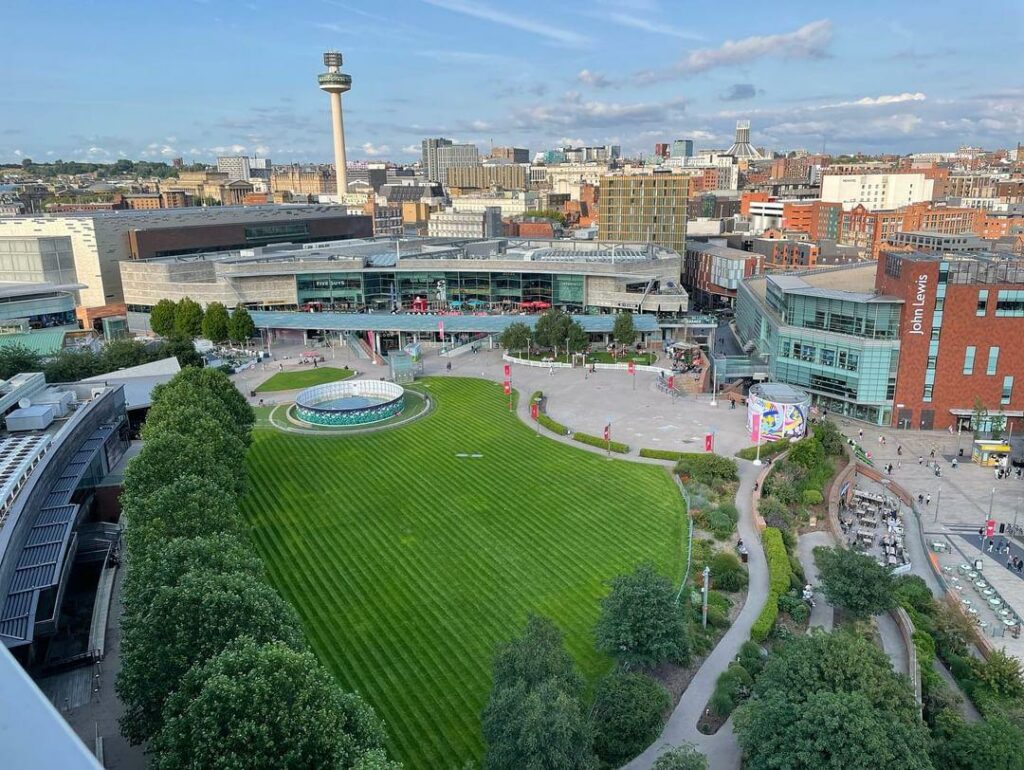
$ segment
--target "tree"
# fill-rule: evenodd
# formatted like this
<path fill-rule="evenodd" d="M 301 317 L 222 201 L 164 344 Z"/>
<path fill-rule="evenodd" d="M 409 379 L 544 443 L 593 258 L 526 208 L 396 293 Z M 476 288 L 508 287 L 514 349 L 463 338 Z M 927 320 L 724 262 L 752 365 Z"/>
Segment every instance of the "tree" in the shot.
<path fill-rule="evenodd" d="M 603 763 L 613 767 L 620 767 L 647 747 L 659 735 L 662 725 L 662 714 L 671 703 L 666 689 L 645 674 L 615 671 L 607 675 L 598 683 L 592 710 L 592 719 L 594 738 L 594 750 Z"/>
<path fill-rule="evenodd" d="M 238 389 L 226 374 L 215 369 L 204 368 L 200 369 L 190 368 L 177 373 L 170 382 L 155 386 L 153 393 L 153 406 L 149 414 L 158 409 L 164 399 L 177 403 L 185 403 L 189 394 L 199 392 L 206 393 L 216 398 L 230 413 L 230 423 L 239 431 L 239 436 L 247 443 L 255 418 L 252 408 Z"/>
<path fill-rule="evenodd" d="M 845 443 L 845 438 L 832 421 L 825 419 L 818 423 L 814 429 L 814 436 L 820 444 L 822 448 L 827 456 L 837 456 L 843 454 Z"/>
<path fill-rule="evenodd" d="M 525 324 L 521 322 L 513 322 L 500 334 L 499 341 L 501 346 L 507 350 L 511 351 L 515 350 L 520 352 L 526 349 L 529 345 L 531 332 L 529 327 Z"/>
<path fill-rule="evenodd" d="M 659 755 L 652 766 L 653 770 L 707 770 L 708 766 L 706 757 L 701 754 L 692 744 L 684 743 Z"/>
<path fill-rule="evenodd" d="M 863 618 L 887 611 L 896 605 L 895 585 L 891 570 L 878 564 L 873 557 L 842 548 L 827 548 L 817 547 L 814 553 L 825 595 L 831 604 L 845 608 L 854 618 Z"/>
<path fill-rule="evenodd" d="M 239 475 L 244 474 L 244 466 L 246 445 L 238 434 L 224 423 L 222 415 L 212 414 L 200 403 L 191 403 L 187 405 L 175 405 L 165 406 L 157 412 L 158 419 L 150 423 L 148 418 L 142 430 L 142 439 L 147 440 L 164 432 L 175 433 L 196 442 L 205 442 L 208 450 L 212 451 L 215 464 L 235 470 Z M 211 410 L 216 406 L 225 416 L 228 412 L 220 403 L 207 397 L 207 407 Z"/>
<path fill-rule="evenodd" d="M 385 735 L 383 723 L 358 695 L 344 693 L 310 652 L 298 651 L 282 643 L 259 644 L 247 639 L 235 643 L 186 674 L 180 689 L 167 699 L 164 724 L 153 740 L 154 770 L 185 770 L 200 767 L 210 770 L 254 770 L 322 768 L 382 767 L 362 762 L 367 752 L 376 752 L 367 762 L 381 758 Z"/>
<path fill-rule="evenodd" d="M 539 315 L 534 328 L 534 338 L 539 347 L 546 348 L 555 348 L 564 344 L 568 336 L 572 321 L 571 317 L 566 313 L 556 308 L 552 308 Z"/>
<path fill-rule="evenodd" d="M 617 343 L 623 346 L 631 346 L 636 340 L 637 334 L 635 328 L 633 316 L 632 312 L 620 312 L 616 314 L 613 329 L 613 336 Z"/>
<path fill-rule="evenodd" d="M 225 342 L 229 337 L 229 328 L 230 318 L 226 308 L 221 302 L 212 302 L 207 306 L 202 323 L 202 333 L 203 337 L 216 343 Z"/>
<path fill-rule="evenodd" d="M 0 379 L 8 379 L 19 373 L 26 372 L 38 372 L 43 370 L 41 355 L 21 344 L 0 345 Z"/>
<path fill-rule="evenodd" d="M 652 563 L 643 563 L 630 572 L 612 579 L 610 593 L 601 601 L 601 610 L 596 629 L 596 646 L 628 668 L 650 668 L 666 661 L 685 665 L 691 653 L 684 611 L 675 601 L 675 591 L 670 581 L 657 573 Z"/>
<path fill-rule="evenodd" d="M 987 659 L 981 660 L 970 659 L 975 674 L 985 688 L 999 698 L 1010 700 L 1018 699 L 1024 696 L 1024 675 L 1022 675 L 1022 664 L 1018 658 L 1007 654 L 1004 649 L 995 649 L 989 655 Z"/>
<path fill-rule="evenodd" d="M 112 372 L 119 369 L 132 367 L 151 362 L 155 358 L 146 343 L 136 340 L 122 339 L 108 342 L 102 349 L 100 353 L 100 363 L 103 372 Z"/>
<path fill-rule="evenodd" d="M 189 297 L 185 297 L 177 303 L 174 325 L 174 332 L 181 336 L 192 340 L 200 336 L 202 332 L 202 323 L 204 314 L 201 306 Z"/>
<path fill-rule="evenodd" d="M 244 343 L 253 337 L 256 331 L 255 325 L 247 309 L 241 306 L 236 306 L 232 312 L 229 323 L 229 336 L 231 340 L 236 343 Z"/>
<path fill-rule="evenodd" d="M 82 348 L 80 349 L 64 349 L 46 363 L 43 370 L 48 383 L 71 383 L 103 372 L 101 360 L 91 348 Z"/>
<path fill-rule="evenodd" d="M 225 492 L 241 495 L 245 487 L 244 479 L 235 477 L 236 469 L 219 463 L 220 459 L 207 443 L 171 432 L 166 432 L 147 440 L 139 455 L 129 461 L 122 494 L 122 505 L 128 509 L 133 501 L 143 498 L 185 476 L 193 476 L 209 482 Z"/>
<path fill-rule="evenodd" d="M 933 745 L 932 758 L 935 767 L 945 770 L 1020 770 L 1024 765 L 1024 733 L 1021 728 L 999 715 L 992 715 L 977 723 L 968 724 L 956 712 L 950 711 L 940 715 L 936 729 L 936 739 Z"/>
<path fill-rule="evenodd" d="M 755 682 L 753 696 L 735 711 L 733 719 L 748 770 L 787 767 L 795 770 L 896 767 L 923 770 L 932 768 L 927 756 L 928 737 L 912 693 L 905 680 L 894 673 L 886 655 L 872 642 L 849 632 L 818 633 L 795 638 L 774 650 Z"/>
<path fill-rule="evenodd" d="M 158 301 L 156 305 L 151 309 L 150 316 L 150 327 L 154 333 L 162 337 L 166 337 L 174 332 L 175 326 L 175 320 L 177 312 L 177 304 L 172 300 L 164 298 Z"/>
<path fill-rule="evenodd" d="M 984 427 L 989 421 L 989 414 L 987 409 L 979 396 L 975 396 L 973 405 L 972 424 L 974 435 L 977 436 L 983 431 Z"/>
<path fill-rule="evenodd" d="M 569 348 L 567 352 L 571 353 L 582 352 L 589 346 L 589 337 L 581 325 L 577 322 L 572 322 L 568 331 L 568 344 Z"/>
<path fill-rule="evenodd" d="M 592 738 L 589 725 L 583 715 L 579 700 L 583 689 L 583 683 L 563 645 L 561 633 L 549 619 L 531 615 L 521 636 L 501 646 L 495 655 L 492 691 L 482 717 L 482 729 L 487 746 L 484 764 L 488 770 L 512 770 L 518 768 L 592 770 L 596 765 L 591 746 Z"/>
<path fill-rule="evenodd" d="M 125 613 L 122 623 L 123 637 L 121 651 L 122 667 L 115 686 L 126 709 L 120 721 L 122 733 L 133 745 L 152 738 L 161 725 L 161 712 L 168 696 L 178 689 L 184 676 L 193 665 L 200 664 L 221 652 L 232 640 L 247 637 L 258 643 L 279 641 L 296 650 L 303 649 L 302 635 L 294 612 L 271 587 L 242 573 L 217 574 L 204 571 L 187 574 L 178 585 L 158 588 L 149 606 L 139 612 Z"/>
<path fill-rule="evenodd" d="M 180 366 L 200 368 L 204 366 L 204 360 L 195 348 L 193 339 L 173 331 L 164 341 L 160 349 L 160 357 L 173 357 L 177 358 Z"/>

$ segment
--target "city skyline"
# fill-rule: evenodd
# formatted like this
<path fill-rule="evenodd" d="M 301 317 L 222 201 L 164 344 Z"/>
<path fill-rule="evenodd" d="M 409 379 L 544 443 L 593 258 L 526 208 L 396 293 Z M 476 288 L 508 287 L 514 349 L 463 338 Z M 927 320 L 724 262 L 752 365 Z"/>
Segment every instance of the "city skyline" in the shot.
<path fill-rule="evenodd" d="M 799 3 L 777 3 L 771 16 L 692 8 L 681 14 L 666 1 L 598 2 L 574 14 L 555 15 L 539 2 L 509 8 L 490 0 L 423 0 L 399 3 L 305 2 L 287 7 L 257 1 L 233 3 L 198 2 L 156 7 L 115 2 L 97 8 L 58 2 L 43 15 L 31 3 L 15 1 L 4 13 L 12 28 L 45 29 L 47 45 L 72 52 L 72 63 L 60 72 L 36 66 L 8 84 L 5 101 L 12 109 L 0 132 L 0 161 L 163 159 L 211 160 L 222 154 L 259 154 L 280 161 L 328 162 L 331 157 L 330 114 L 316 85 L 323 50 L 340 50 L 357 89 L 346 98 L 346 135 L 349 159 L 416 161 L 423 136 L 444 136 L 488 150 L 489 144 L 525 146 L 533 152 L 562 144 L 620 144 L 627 155 L 650 154 L 655 142 L 691 137 L 698 147 L 727 147 L 737 119 L 750 119 L 754 146 L 834 152 L 949 151 L 964 143 L 991 147 L 1012 146 L 1024 136 L 1024 79 L 1017 73 L 991 75 L 990 59 L 976 53 L 1011 48 L 1024 11 L 1017 3 L 998 3 L 989 16 L 966 16 L 952 3 L 931 3 L 928 13 L 882 3 L 813 9 Z M 12 35 L 7 54 L 17 62 L 40 57 L 38 36 Z M 114 38 L 115 29 L 147 29 L 147 34 Z M 81 45 L 108 34 L 109 45 Z"/>

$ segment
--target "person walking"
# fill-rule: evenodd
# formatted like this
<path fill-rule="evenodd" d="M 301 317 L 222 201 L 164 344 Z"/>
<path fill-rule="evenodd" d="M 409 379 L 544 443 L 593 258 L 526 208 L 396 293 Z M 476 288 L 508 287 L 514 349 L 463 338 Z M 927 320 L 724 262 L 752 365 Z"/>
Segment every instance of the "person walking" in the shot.
<path fill-rule="evenodd" d="M 902 447 L 903 446 L 899 445 L 897 447 L 897 455 L 900 456 L 902 455 Z"/>
<path fill-rule="evenodd" d="M 930 505 L 931 497 L 930 493 L 929 495 L 928 493 L 926 496 L 926 505 Z"/>
<path fill-rule="evenodd" d="M 955 469 L 958 467 L 958 458 L 954 457 L 951 462 L 952 468 Z"/>
<path fill-rule="evenodd" d="M 863 440 L 863 429 L 859 429 L 858 434 L 860 442 L 861 441 Z"/>
<path fill-rule="evenodd" d="M 923 465 L 923 456 L 920 456 L 919 459 L 919 465 Z"/>
<path fill-rule="evenodd" d="M 897 468 L 900 469 L 902 468 L 902 461 L 903 460 L 899 459 L 897 461 Z"/>

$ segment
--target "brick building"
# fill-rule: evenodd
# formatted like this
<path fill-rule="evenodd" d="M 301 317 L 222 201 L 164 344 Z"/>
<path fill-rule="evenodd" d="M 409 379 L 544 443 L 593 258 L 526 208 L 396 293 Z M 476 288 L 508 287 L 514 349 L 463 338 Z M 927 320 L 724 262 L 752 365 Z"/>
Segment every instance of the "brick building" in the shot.
<path fill-rule="evenodd" d="M 719 242 L 702 242 L 691 240 L 687 242 L 683 262 L 682 283 L 690 297 L 691 307 L 703 310 L 710 310 L 734 306 L 739 283 L 745 279 L 762 272 L 763 260 L 760 255 L 733 248 Z"/>
<path fill-rule="evenodd" d="M 806 233 L 810 239 L 815 240 L 821 239 L 838 240 L 842 209 L 841 204 L 819 201 L 807 202 L 785 202 L 783 206 L 783 217 L 782 226 L 784 230 Z"/>
<path fill-rule="evenodd" d="M 1024 261 L 985 254 L 955 256 L 920 253 L 885 253 L 877 266 L 876 287 L 880 293 L 904 300 L 900 331 L 900 358 L 894 398 L 893 426 L 912 429 L 972 428 L 987 429 L 988 425 L 972 426 L 976 398 L 991 416 L 1002 415 L 1016 431 L 1024 424 L 1024 348 L 1011 343 L 1024 335 Z"/>

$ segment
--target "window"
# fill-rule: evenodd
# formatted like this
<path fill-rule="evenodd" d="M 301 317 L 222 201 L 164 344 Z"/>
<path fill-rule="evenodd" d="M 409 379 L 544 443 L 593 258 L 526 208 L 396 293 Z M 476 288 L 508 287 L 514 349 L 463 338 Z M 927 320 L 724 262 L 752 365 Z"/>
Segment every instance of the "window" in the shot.
<path fill-rule="evenodd" d="M 1004 376 L 1001 397 L 1001 404 L 1006 405 L 1010 404 L 1014 378 L 1013 376 Z"/>
<path fill-rule="evenodd" d="M 999 355 L 999 347 L 994 346 L 989 348 L 988 362 L 987 367 L 986 374 L 990 376 L 995 375 L 997 370 Z"/>
<path fill-rule="evenodd" d="M 976 316 L 982 317 L 986 314 L 988 298 L 988 290 L 979 290 L 976 309 Z"/>
<path fill-rule="evenodd" d="M 997 302 L 995 315 L 998 317 L 1024 317 L 1024 291 L 1014 290 L 1000 290 L 997 295 Z"/>
<path fill-rule="evenodd" d="M 923 393 L 923 402 L 931 402 L 933 397 L 933 385 L 925 385 Z"/>
<path fill-rule="evenodd" d="M 974 361 L 976 352 L 975 346 L 967 346 L 964 359 L 963 372 L 964 375 L 969 375 L 973 374 Z"/>

